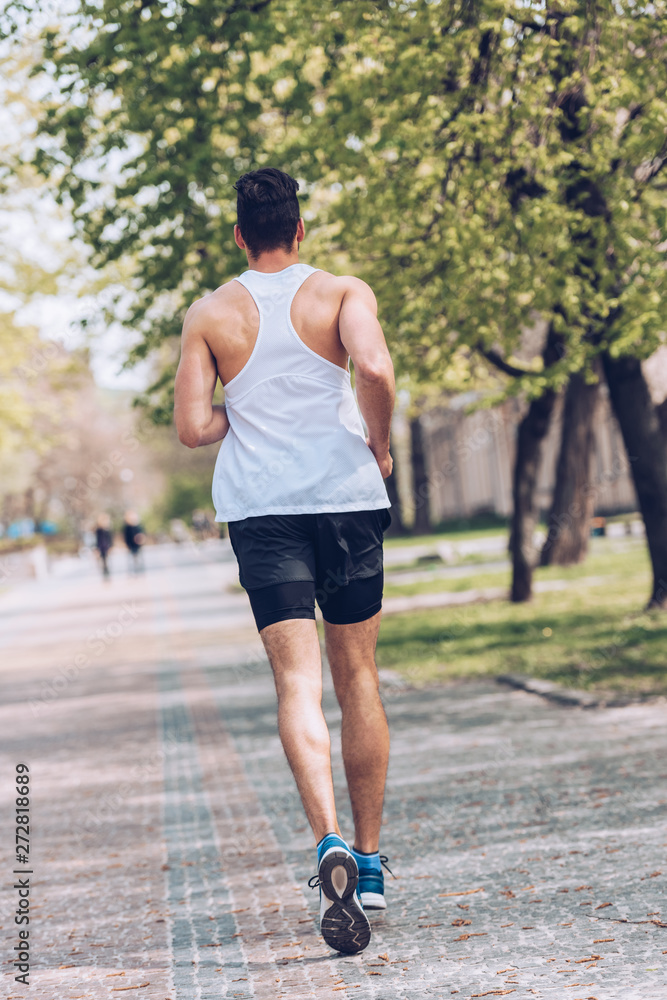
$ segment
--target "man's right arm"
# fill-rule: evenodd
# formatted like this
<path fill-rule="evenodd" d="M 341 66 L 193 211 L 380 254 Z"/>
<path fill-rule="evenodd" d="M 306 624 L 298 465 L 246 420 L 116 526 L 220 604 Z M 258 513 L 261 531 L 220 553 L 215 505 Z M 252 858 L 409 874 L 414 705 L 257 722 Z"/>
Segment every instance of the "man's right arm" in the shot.
<path fill-rule="evenodd" d="M 224 405 L 212 404 L 218 377 L 216 362 L 204 336 L 206 312 L 201 308 L 201 300 L 189 308 L 184 322 L 181 345 L 181 356 L 175 380 L 174 395 L 174 418 L 178 435 L 181 442 L 193 448 L 221 441 L 230 427 Z"/>
<path fill-rule="evenodd" d="M 391 474 L 393 462 L 389 452 L 390 429 L 395 395 L 395 384 L 393 366 L 381 326 L 377 318 L 377 305 L 375 297 L 369 286 L 358 278 L 351 277 L 346 279 L 347 285 L 341 305 L 339 317 L 339 332 L 341 340 L 354 365 L 357 401 L 368 430 L 368 443 L 377 461 L 384 479 Z"/>

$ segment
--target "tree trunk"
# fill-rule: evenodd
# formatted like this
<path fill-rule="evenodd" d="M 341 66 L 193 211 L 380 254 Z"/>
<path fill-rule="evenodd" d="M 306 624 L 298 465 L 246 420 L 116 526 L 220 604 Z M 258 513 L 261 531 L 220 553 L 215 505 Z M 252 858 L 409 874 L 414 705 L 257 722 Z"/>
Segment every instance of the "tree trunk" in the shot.
<path fill-rule="evenodd" d="M 553 498 L 548 520 L 548 532 L 542 549 L 540 565 L 570 565 L 583 561 L 588 551 L 591 518 L 594 512 L 595 492 L 590 485 L 590 472 L 595 440 L 594 422 L 599 393 L 599 382 L 588 384 L 580 373 L 575 373 L 570 377 L 564 401 L 562 431 Z"/>
<path fill-rule="evenodd" d="M 659 421 L 664 439 L 667 445 L 667 397 L 657 406 L 657 410 Z"/>
<path fill-rule="evenodd" d="M 394 460 L 393 469 L 391 475 L 385 480 L 385 484 L 391 505 L 391 510 L 392 522 L 386 533 L 390 537 L 400 536 L 406 534 L 406 529 L 403 516 L 402 505 L 398 485 L 396 456 L 390 445 L 390 451 Z"/>
<path fill-rule="evenodd" d="M 667 444 L 661 428 L 657 406 L 652 402 L 639 359 L 625 356 L 614 359 L 605 351 L 602 360 L 612 405 L 622 433 L 644 524 L 653 572 L 653 580 L 649 606 L 667 608 Z"/>
<path fill-rule="evenodd" d="M 415 415 L 410 422 L 412 485 L 413 492 L 414 514 L 413 534 L 427 534 L 431 531 L 429 498 L 430 490 L 424 447 L 424 435 L 420 417 Z"/>
<path fill-rule="evenodd" d="M 513 482 L 513 511 L 510 538 L 510 549 L 512 560 L 512 574 L 511 599 L 514 603 L 526 601 L 532 597 L 532 577 L 535 560 L 533 537 L 537 518 L 535 503 L 535 492 L 543 442 L 548 431 L 557 396 L 555 390 L 547 389 L 542 395 L 531 402 L 528 410 L 518 428 L 516 457 Z M 562 340 L 551 323 L 542 354 L 545 368 L 550 367 L 558 359 L 562 346 Z"/>

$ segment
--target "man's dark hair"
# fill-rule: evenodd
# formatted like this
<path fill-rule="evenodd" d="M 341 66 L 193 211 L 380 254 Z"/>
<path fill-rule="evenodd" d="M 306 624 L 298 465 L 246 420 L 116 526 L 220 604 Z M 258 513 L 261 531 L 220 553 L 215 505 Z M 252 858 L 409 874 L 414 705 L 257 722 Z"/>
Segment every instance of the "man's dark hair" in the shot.
<path fill-rule="evenodd" d="M 290 251 L 295 240 L 300 211 L 296 193 L 299 187 L 298 182 L 285 172 L 273 167 L 266 167 L 244 174 L 234 186 L 237 192 L 237 222 L 250 255 L 255 258 L 264 252 L 281 248 Z"/>

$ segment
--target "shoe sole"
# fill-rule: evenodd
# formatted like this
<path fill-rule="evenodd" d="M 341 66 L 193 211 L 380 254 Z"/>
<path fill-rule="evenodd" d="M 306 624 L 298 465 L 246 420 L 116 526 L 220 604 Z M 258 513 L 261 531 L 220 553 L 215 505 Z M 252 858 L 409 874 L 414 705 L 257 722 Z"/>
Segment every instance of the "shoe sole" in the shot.
<path fill-rule="evenodd" d="M 342 850 L 338 850 L 334 848 L 326 853 L 320 863 L 318 873 L 321 890 L 330 904 L 321 918 L 320 930 L 325 942 L 334 950 L 347 954 L 355 954 L 363 950 L 368 946 L 371 936 L 370 924 L 356 896 L 358 881 L 358 868 L 352 855 Z"/>
<path fill-rule="evenodd" d="M 378 893 L 369 891 L 369 892 L 360 891 L 360 897 L 364 910 L 383 910 L 387 908 L 387 904 L 384 896 Z"/>

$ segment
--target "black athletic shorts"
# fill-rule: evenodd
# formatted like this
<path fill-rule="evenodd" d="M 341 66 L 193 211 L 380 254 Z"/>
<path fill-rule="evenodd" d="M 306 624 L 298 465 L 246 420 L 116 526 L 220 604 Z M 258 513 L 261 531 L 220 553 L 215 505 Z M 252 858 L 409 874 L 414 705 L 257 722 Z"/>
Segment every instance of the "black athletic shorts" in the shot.
<path fill-rule="evenodd" d="M 238 561 L 240 582 L 248 593 L 258 630 L 276 622 L 292 619 L 314 619 L 316 600 L 326 621 L 335 624 L 347 624 L 363 621 L 375 615 L 381 608 L 383 583 L 383 536 L 392 519 L 388 509 L 354 512 L 256 516 L 228 523 L 230 540 Z"/>

